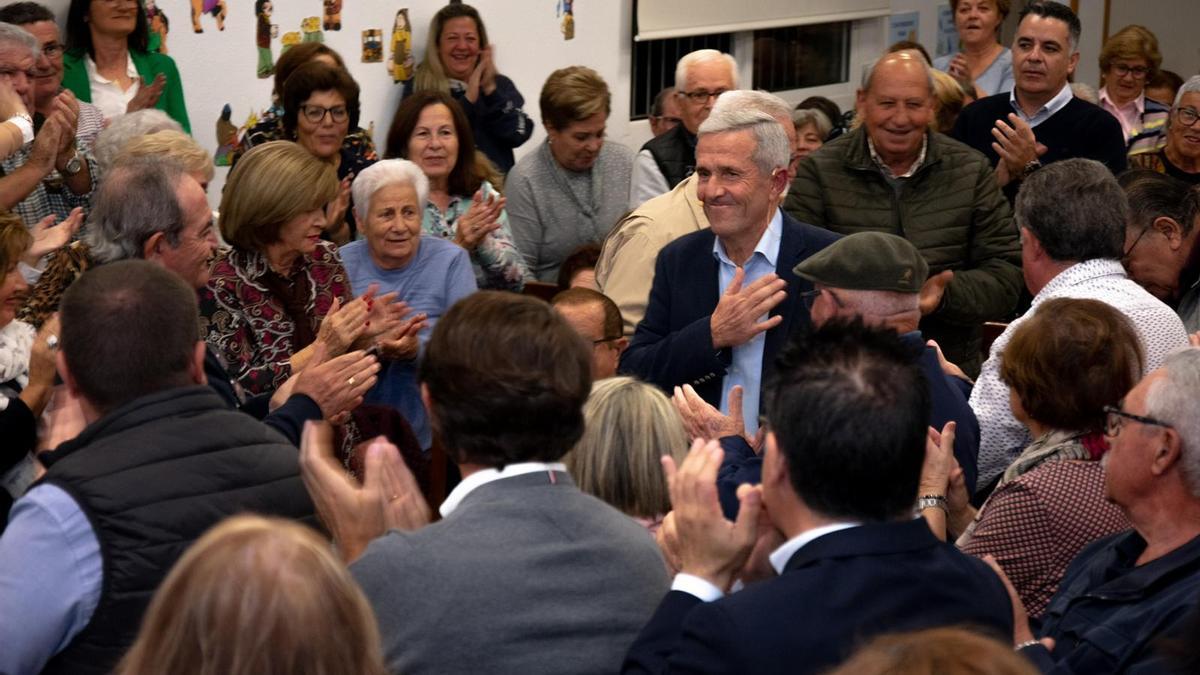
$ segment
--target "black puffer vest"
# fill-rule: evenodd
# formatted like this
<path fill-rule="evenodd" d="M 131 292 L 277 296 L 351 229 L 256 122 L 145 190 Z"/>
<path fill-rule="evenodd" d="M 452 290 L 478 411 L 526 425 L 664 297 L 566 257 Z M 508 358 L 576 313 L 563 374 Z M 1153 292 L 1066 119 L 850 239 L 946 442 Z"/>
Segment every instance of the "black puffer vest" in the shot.
<path fill-rule="evenodd" d="M 650 151 L 671 190 L 694 172 L 696 138 L 687 131 L 683 124 L 679 124 L 670 131 L 647 142 L 642 148 Z"/>
<path fill-rule="evenodd" d="M 314 509 L 299 476 L 298 451 L 274 431 L 245 414 L 230 410 L 210 387 L 192 386 L 155 393 L 125 404 L 86 428 L 77 438 L 62 445 L 43 459 L 48 470 L 41 482 L 56 485 L 72 496 L 87 516 L 99 541 L 104 566 L 100 601 L 86 628 L 45 666 L 44 673 L 99 674 L 110 672 L 136 637 L 143 614 L 155 590 L 187 546 L 226 516 L 248 511 L 291 518 L 312 518 Z"/>

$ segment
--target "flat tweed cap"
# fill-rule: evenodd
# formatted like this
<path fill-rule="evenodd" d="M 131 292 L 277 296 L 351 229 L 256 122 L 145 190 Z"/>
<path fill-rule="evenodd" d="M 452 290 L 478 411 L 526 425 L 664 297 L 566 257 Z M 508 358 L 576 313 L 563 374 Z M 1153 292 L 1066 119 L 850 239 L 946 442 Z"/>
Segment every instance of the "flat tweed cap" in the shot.
<path fill-rule="evenodd" d="M 852 290 L 889 291 L 904 293 L 919 293 L 928 275 L 928 265 L 914 245 L 900 236 L 878 232 L 861 232 L 844 237 L 797 265 L 793 271 L 799 276 L 826 287 Z"/>

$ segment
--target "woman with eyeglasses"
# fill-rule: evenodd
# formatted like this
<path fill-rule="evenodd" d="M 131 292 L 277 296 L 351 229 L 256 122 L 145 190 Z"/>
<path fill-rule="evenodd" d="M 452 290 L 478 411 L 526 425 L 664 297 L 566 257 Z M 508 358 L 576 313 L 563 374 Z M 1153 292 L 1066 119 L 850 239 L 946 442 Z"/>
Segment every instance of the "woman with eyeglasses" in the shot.
<path fill-rule="evenodd" d="M 1108 449 L 1107 437 L 1119 433 L 1119 422 L 1105 411 L 1120 402 L 1139 380 L 1143 359 L 1138 336 L 1129 320 L 1112 306 L 1096 300 L 1059 298 L 1043 302 L 1032 316 L 1018 325 L 1001 355 L 1000 378 L 1009 387 L 1012 412 L 1034 438 L 1000 477 L 999 484 L 977 512 L 969 505 L 962 479 L 954 471 L 948 485 L 948 528 L 963 551 L 974 556 L 993 555 L 1015 587 L 1031 617 L 1041 616 L 1071 561 L 1088 543 L 1130 527 L 1121 509 L 1107 500 L 1102 458 Z"/>
<path fill-rule="evenodd" d="M 64 56 L 62 85 L 73 92 L 79 100 L 96 105 L 107 119 L 138 110 L 154 107 L 166 112 L 190 134 L 190 127 L 180 75 L 174 61 L 167 55 L 149 51 L 148 22 L 140 0 L 71 0 L 66 21 L 67 51 Z"/>
<path fill-rule="evenodd" d="M 325 209 L 326 223 L 324 234 L 326 239 L 343 244 L 356 238 L 357 230 L 350 191 L 353 177 L 378 160 L 374 152 L 365 152 L 362 135 L 349 135 L 350 130 L 358 128 L 360 109 L 359 86 L 345 70 L 322 61 L 311 61 L 296 69 L 283 84 L 283 125 L 285 137 L 293 140 L 317 158 L 333 167 L 340 182 L 339 191 Z"/>
<path fill-rule="evenodd" d="M 1102 78 L 1099 94 L 1100 106 L 1111 114 L 1120 122 L 1127 145 L 1127 154 L 1131 157 L 1146 153 L 1157 153 L 1165 144 L 1166 123 L 1170 109 L 1166 105 L 1145 97 L 1144 91 L 1147 81 L 1155 76 L 1163 61 L 1155 35 L 1143 26 L 1131 25 L 1122 29 L 1108 39 L 1101 50 L 1099 61 Z"/>
<path fill-rule="evenodd" d="M 1200 75 L 1191 78 L 1183 84 L 1175 98 L 1166 129 L 1165 145 L 1156 152 L 1136 154 L 1130 157 L 1130 167 L 1150 169 L 1170 176 L 1191 185 L 1200 185 L 1200 116 Z"/>

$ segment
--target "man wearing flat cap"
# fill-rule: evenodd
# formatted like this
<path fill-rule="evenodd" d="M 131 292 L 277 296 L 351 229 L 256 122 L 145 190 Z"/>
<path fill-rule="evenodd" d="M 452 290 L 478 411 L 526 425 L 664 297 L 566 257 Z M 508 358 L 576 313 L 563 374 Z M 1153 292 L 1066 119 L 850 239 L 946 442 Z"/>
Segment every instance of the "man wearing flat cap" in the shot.
<path fill-rule="evenodd" d="M 969 493 L 974 487 L 980 431 L 978 423 L 968 403 L 970 381 L 944 374 L 936 347 L 927 345 L 918 325 L 920 321 L 919 295 L 928 275 L 928 265 L 915 246 L 902 237 L 878 232 L 864 232 L 850 235 L 835 242 L 795 266 L 795 276 L 812 282 L 814 289 L 803 294 L 813 325 L 819 328 L 831 320 L 860 318 L 867 326 L 893 329 L 904 344 L 910 348 L 928 383 L 932 403 L 928 425 L 940 430 L 949 420 L 957 423 L 954 451 Z M 758 484 L 761 474 L 761 460 L 741 433 L 720 439 L 727 456 L 719 480 L 721 503 L 728 516 L 733 517 L 737 510 L 736 488 L 743 483 Z M 693 396 L 690 405 L 681 406 L 677 396 L 677 406 L 684 418 L 714 417 L 719 414 L 715 409 L 706 408 Z M 715 421 L 707 423 L 710 428 L 736 428 Z"/>

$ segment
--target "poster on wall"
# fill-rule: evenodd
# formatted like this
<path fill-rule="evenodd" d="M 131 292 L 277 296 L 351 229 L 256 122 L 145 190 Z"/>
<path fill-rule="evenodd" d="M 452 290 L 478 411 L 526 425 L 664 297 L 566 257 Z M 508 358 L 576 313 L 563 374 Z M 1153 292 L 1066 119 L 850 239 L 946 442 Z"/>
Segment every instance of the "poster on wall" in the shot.
<path fill-rule="evenodd" d="M 887 44 L 891 45 L 903 41 L 919 42 L 919 12 L 909 12 L 907 13 L 891 15 L 889 23 L 889 35 Z"/>
<path fill-rule="evenodd" d="M 947 6 L 939 7 L 938 18 L 937 42 L 935 58 L 958 52 L 958 35 L 954 20 L 953 10 Z"/>
<path fill-rule="evenodd" d="M 390 67 L 394 83 L 404 82 L 412 78 L 414 73 L 414 60 L 412 52 L 412 34 L 408 8 L 403 8 L 397 11 L 394 22 L 391 40 L 392 56 Z"/>

